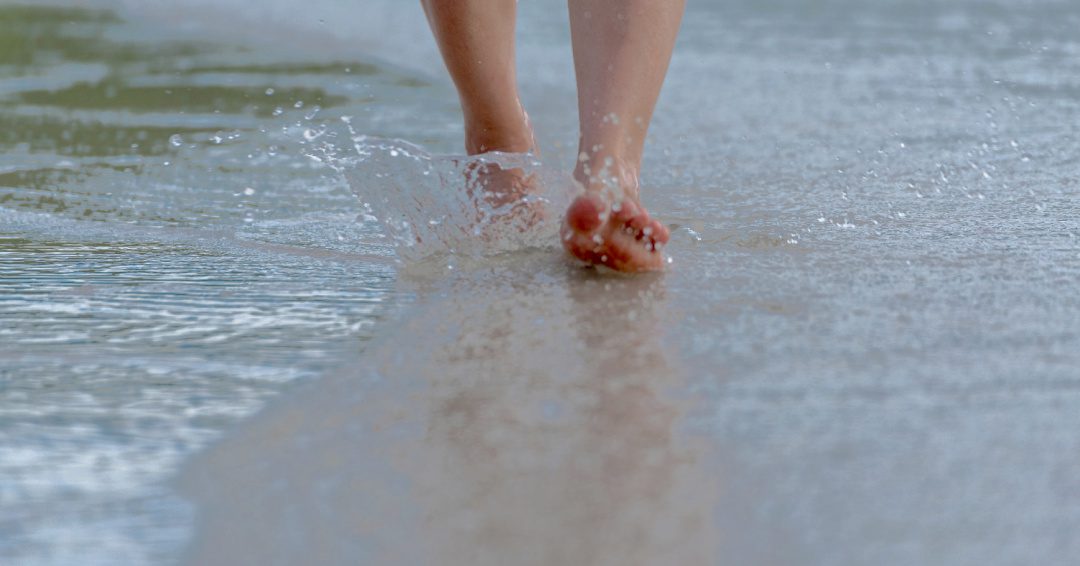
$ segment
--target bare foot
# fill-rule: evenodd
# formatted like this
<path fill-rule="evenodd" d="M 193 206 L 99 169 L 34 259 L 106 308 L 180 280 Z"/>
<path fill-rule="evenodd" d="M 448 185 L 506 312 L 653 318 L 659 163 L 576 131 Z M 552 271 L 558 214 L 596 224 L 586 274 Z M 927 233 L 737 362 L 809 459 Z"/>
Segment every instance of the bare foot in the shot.
<path fill-rule="evenodd" d="M 531 194 L 536 193 L 536 175 L 517 167 L 506 167 L 495 162 L 473 162 L 466 166 L 466 176 L 467 190 L 475 201 L 482 201 L 492 208 L 499 209 L 506 207 L 516 207 Z"/>
<path fill-rule="evenodd" d="M 490 160 L 478 159 L 467 164 L 465 168 L 466 188 L 470 198 L 477 207 L 476 224 L 495 223 L 515 223 L 522 230 L 544 220 L 543 205 L 529 197 L 537 192 L 537 176 L 521 168 L 500 164 L 497 157 Z M 472 127 L 467 123 L 466 148 L 470 156 L 508 154 L 529 154 L 534 157 L 539 155 L 532 127 L 527 113 L 522 109 L 520 113 L 521 119 L 510 123 L 510 127 Z"/>
<path fill-rule="evenodd" d="M 564 248 L 574 257 L 589 264 L 602 265 L 618 271 L 631 273 L 662 270 L 664 263 L 662 248 L 670 239 L 670 232 L 663 224 L 652 218 L 636 200 L 627 196 L 619 203 L 610 206 L 599 192 L 590 191 L 575 200 L 568 209 L 561 232 Z"/>

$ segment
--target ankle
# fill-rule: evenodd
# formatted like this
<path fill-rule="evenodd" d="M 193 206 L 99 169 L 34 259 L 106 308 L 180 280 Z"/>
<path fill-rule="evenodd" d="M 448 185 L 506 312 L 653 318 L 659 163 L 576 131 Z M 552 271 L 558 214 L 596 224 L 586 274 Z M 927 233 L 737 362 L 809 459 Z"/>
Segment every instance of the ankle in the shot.
<path fill-rule="evenodd" d="M 494 131 L 489 130 L 475 131 L 467 130 L 465 142 L 466 151 L 470 155 L 476 155 L 490 152 L 525 153 L 533 150 L 535 145 L 531 133 Z"/>
<path fill-rule="evenodd" d="M 532 129 L 526 114 L 522 111 L 514 115 L 501 118 L 486 116 L 481 119 L 466 116 L 465 135 L 465 143 L 467 154 L 474 155 L 495 151 L 510 153 L 525 153 L 535 149 L 535 142 Z"/>
<path fill-rule="evenodd" d="M 602 153 L 589 153 L 581 151 L 573 174 L 575 179 L 582 185 L 587 192 L 602 194 L 616 202 L 626 198 L 637 201 L 639 197 L 638 173 L 639 167 L 636 163 L 620 156 Z"/>

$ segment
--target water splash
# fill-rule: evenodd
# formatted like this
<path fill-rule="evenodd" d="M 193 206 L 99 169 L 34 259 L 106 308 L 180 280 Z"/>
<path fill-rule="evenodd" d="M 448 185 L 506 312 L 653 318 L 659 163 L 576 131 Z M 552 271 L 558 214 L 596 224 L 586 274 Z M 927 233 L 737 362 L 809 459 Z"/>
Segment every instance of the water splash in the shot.
<path fill-rule="evenodd" d="M 490 153 L 479 156 L 433 155 L 420 146 L 402 140 L 384 139 L 355 134 L 345 119 L 353 151 L 345 155 L 342 147 L 330 141 L 319 146 L 313 156 L 326 162 L 343 174 L 364 207 L 363 221 L 377 221 L 394 243 L 399 259 L 408 262 L 451 256 L 462 258 L 477 258 L 534 248 L 558 246 L 557 232 L 562 213 L 580 190 L 568 174 L 546 167 L 532 154 Z M 339 137 L 332 127 L 321 134 L 331 139 Z"/>

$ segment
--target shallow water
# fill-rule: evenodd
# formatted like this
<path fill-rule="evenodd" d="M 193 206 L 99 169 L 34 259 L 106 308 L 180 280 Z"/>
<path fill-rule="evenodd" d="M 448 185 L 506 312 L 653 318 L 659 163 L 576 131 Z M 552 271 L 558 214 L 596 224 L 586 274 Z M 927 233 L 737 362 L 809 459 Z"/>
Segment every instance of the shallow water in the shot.
<path fill-rule="evenodd" d="M 307 157 L 351 115 L 333 147 L 347 155 L 352 135 L 406 139 L 436 153 L 456 152 L 460 133 L 451 91 L 432 57 L 418 8 L 281 0 L 253 15 L 227 2 L 220 10 L 288 42 L 287 48 L 245 30 L 228 34 L 193 1 L 175 11 L 120 2 L 119 20 L 53 25 L 48 14 L 17 12 L 19 27 L 52 38 L 47 58 L 11 50 L 0 85 L 0 118 L 34 134 L 0 137 L 1 318 L 0 413 L 0 557 L 32 563 L 188 560 L 194 563 L 513 563 L 970 564 L 1070 563 L 1080 557 L 1080 505 L 1075 475 L 1080 410 L 1080 223 L 1077 219 L 1078 8 L 1060 2 L 736 2 L 692 3 L 654 127 L 643 179 L 645 205 L 675 227 L 668 273 L 644 278 L 605 277 L 570 266 L 549 246 L 490 258 L 424 251 L 403 269 L 391 260 L 393 234 L 365 217 L 395 218 L 428 185 L 375 177 L 372 160 L 352 164 L 343 174 Z M 553 179 L 574 154 L 573 88 L 562 8 L 523 2 L 520 29 L 523 91 L 542 144 L 543 170 Z M 184 467 L 185 504 L 167 482 L 187 457 L 277 395 L 270 408 Z M 69 49 L 65 34 L 92 38 Z"/>
<path fill-rule="evenodd" d="M 337 351 L 367 337 L 391 294 L 392 260 L 380 236 L 358 224 L 356 200 L 334 173 L 304 156 L 305 131 L 316 103 L 326 112 L 362 112 L 374 92 L 404 100 L 420 80 L 361 61 L 335 61 L 187 36 L 125 12 L 0 5 L 0 338 L 0 563 L 158 563 L 173 560 L 189 536 L 191 512 L 165 484 L 182 460 L 294 381 L 313 377 L 338 364 Z"/>

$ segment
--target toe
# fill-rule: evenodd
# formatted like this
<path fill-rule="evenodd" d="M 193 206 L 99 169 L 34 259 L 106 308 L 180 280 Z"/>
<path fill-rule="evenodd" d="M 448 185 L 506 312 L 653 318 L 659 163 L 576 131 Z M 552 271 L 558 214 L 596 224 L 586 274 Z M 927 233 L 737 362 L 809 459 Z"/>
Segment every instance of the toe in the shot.
<path fill-rule="evenodd" d="M 650 219 L 648 215 L 644 213 L 641 213 L 636 215 L 627 222 L 627 226 L 639 235 L 650 223 Z"/>
<path fill-rule="evenodd" d="M 575 231 L 585 233 L 589 233 L 599 228 L 603 223 L 603 217 L 605 210 L 604 204 L 599 197 L 592 195 L 583 195 L 575 200 L 571 205 L 567 212 L 566 220 L 568 225 Z"/>
<path fill-rule="evenodd" d="M 670 230 L 658 220 L 650 220 L 649 227 L 651 232 L 650 237 L 658 243 L 665 244 L 670 238 Z"/>
<path fill-rule="evenodd" d="M 622 223 L 628 223 L 636 217 L 642 214 L 641 210 L 636 204 L 629 200 L 624 200 L 617 205 L 612 207 L 614 219 Z"/>

